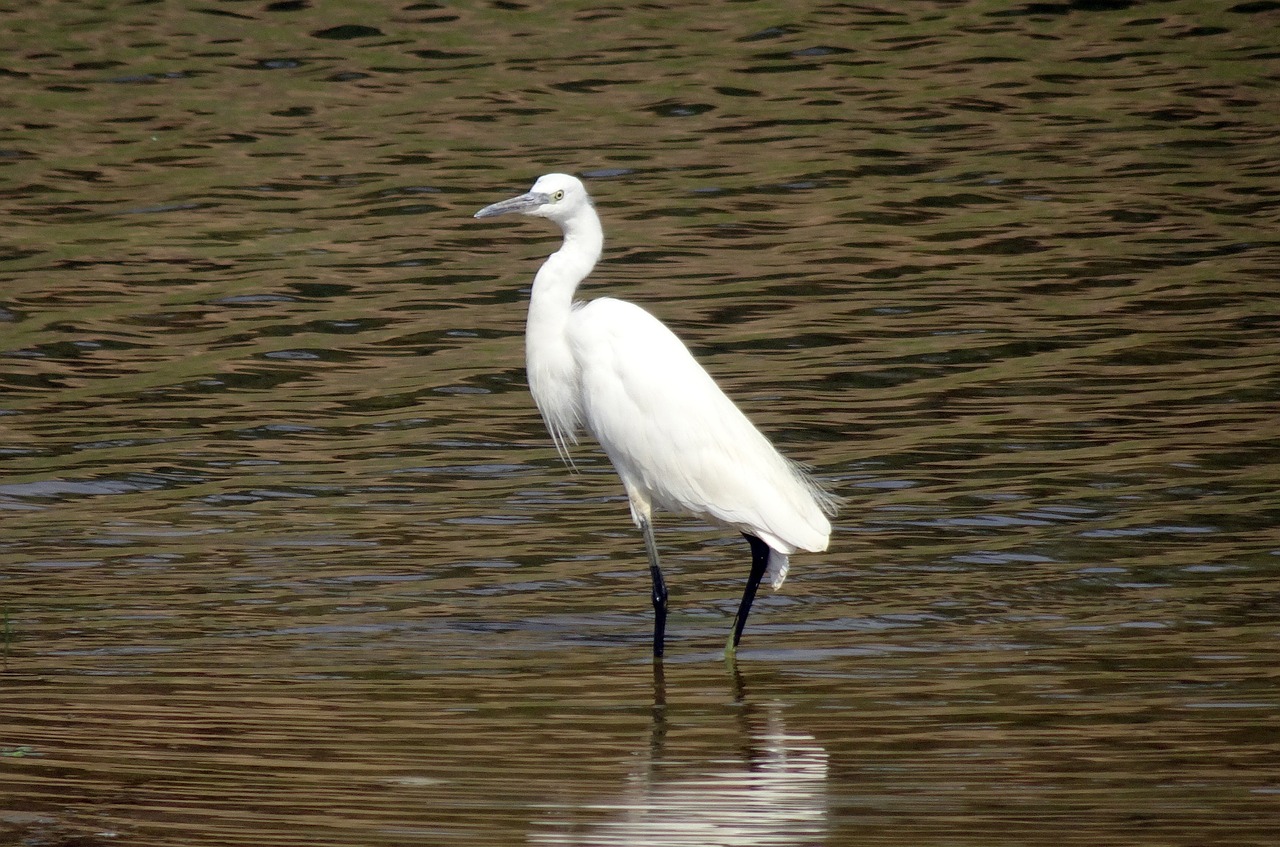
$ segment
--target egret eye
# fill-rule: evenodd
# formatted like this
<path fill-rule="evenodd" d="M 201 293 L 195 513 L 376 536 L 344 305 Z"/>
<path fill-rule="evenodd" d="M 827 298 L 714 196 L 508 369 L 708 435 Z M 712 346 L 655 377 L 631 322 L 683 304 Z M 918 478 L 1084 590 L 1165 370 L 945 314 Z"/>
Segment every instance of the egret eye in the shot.
<path fill-rule="evenodd" d="M 564 190 L 557 190 L 552 196 L 553 201 L 559 201 L 563 199 L 564 195 Z"/>

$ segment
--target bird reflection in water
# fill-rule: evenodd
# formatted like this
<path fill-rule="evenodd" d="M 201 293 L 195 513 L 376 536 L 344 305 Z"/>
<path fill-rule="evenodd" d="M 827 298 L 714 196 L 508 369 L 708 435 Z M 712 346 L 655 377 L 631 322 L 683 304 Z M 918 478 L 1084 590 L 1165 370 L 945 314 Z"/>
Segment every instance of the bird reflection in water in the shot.
<path fill-rule="evenodd" d="M 750 847 L 754 845 L 804 845 L 822 843 L 827 833 L 827 798 L 828 754 L 812 735 L 787 730 L 783 703 L 751 704 L 735 667 L 734 680 L 740 744 L 735 752 L 692 765 L 687 754 L 668 756 L 668 714 L 661 666 L 655 669 L 653 718 L 649 744 L 617 795 L 579 808 L 553 807 L 529 841 L 546 845 L 650 845 L 654 847 Z M 583 826 L 583 817 L 597 822 Z"/>

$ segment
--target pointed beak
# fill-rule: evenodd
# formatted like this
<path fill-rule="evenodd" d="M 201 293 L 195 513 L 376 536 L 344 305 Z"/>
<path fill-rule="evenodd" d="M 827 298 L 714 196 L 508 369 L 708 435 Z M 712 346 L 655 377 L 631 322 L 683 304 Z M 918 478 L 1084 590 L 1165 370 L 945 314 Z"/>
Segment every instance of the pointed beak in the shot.
<path fill-rule="evenodd" d="M 513 212 L 522 213 L 527 213 L 547 203 L 550 199 L 548 195 L 538 192 L 528 192 L 528 193 L 489 205 L 475 213 L 474 218 L 484 218 Z"/>

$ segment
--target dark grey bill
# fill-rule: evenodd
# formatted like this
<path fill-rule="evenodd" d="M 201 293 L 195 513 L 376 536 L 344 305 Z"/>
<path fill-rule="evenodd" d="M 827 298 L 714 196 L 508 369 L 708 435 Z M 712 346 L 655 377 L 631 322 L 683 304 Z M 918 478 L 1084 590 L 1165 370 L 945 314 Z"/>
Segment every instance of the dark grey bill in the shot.
<path fill-rule="evenodd" d="M 489 217 L 512 212 L 527 213 L 549 202 L 549 196 L 539 192 L 529 192 L 522 195 L 489 205 L 475 213 L 474 217 L 479 218 Z"/>

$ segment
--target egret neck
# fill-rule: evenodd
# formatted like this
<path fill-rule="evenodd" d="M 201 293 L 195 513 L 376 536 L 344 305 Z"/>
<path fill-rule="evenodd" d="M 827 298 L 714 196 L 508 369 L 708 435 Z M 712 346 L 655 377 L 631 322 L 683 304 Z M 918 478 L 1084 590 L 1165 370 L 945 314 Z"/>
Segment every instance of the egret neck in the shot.
<path fill-rule="evenodd" d="M 531 393 L 545 421 L 561 456 L 568 461 L 567 445 L 577 442 L 577 434 L 583 423 L 579 389 L 580 379 L 579 370 L 569 344 L 566 326 L 573 308 L 573 297 L 578 285 L 591 271 L 602 253 L 603 233 L 599 218 L 591 205 L 586 202 L 573 215 L 559 222 L 565 239 L 560 249 L 551 255 L 536 274 L 531 294 L 526 326 L 526 370 Z"/>

